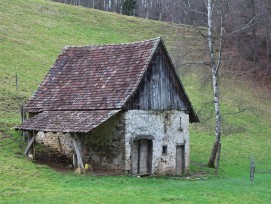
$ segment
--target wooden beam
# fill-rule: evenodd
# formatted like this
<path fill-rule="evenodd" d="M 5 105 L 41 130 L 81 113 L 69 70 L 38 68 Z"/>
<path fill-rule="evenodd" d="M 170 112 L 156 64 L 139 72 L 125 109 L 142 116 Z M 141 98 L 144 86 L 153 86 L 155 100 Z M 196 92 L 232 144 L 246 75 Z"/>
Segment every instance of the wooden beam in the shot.
<path fill-rule="evenodd" d="M 35 138 L 33 136 L 30 141 L 29 141 L 27 146 L 24 152 L 25 155 L 28 155 L 28 153 L 32 146 L 34 142 Z"/>
<path fill-rule="evenodd" d="M 72 134 L 72 139 L 73 143 L 77 158 L 78 163 L 84 174 L 86 174 L 86 173 L 83 162 L 80 150 L 76 141 L 77 136 L 74 134 Z"/>

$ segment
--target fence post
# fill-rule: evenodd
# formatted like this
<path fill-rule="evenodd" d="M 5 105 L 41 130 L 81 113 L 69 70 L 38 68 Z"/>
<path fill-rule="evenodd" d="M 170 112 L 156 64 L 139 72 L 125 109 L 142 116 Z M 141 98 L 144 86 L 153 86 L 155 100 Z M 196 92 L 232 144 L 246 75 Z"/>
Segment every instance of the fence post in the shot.
<path fill-rule="evenodd" d="M 254 158 L 251 157 L 250 160 L 250 181 L 253 182 L 254 178 L 255 169 L 255 165 Z"/>
<path fill-rule="evenodd" d="M 15 77 L 16 89 L 17 92 L 18 90 L 19 85 L 18 82 L 18 76 L 16 71 Z"/>

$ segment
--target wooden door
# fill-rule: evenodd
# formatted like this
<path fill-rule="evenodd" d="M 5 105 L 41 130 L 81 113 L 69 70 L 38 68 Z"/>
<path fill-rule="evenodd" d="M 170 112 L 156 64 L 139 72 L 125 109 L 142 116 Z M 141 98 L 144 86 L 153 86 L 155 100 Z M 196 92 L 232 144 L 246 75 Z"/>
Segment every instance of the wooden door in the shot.
<path fill-rule="evenodd" d="M 185 146 L 183 145 L 177 145 L 176 148 L 176 175 L 180 175 L 185 172 Z"/>
<path fill-rule="evenodd" d="M 151 174 L 152 164 L 152 140 L 146 139 L 140 139 L 135 141 L 134 140 L 132 151 L 131 159 L 132 159 L 131 164 L 132 174 L 136 175 L 137 174 L 143 175 L 147 174 Z"/>
<path fill-rule="evenodd" d="M 148 140 L 144 139 L 140 139 L 139 142 L 138 153 L 139 151 L 138 159 L 139 157 L 138 166 L 138 174 L 146 174 L 150 173 L 148 171 Z"/>

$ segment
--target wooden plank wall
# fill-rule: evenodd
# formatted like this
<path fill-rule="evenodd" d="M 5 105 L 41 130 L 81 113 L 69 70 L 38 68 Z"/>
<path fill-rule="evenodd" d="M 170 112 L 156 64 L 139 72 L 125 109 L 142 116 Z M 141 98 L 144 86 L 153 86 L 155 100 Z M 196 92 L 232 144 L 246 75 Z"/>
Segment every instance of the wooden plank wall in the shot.
<path fill-rule="evenodd" d="M 139 109 L 146 110 L 150 109 L 157 110 L 187 110 L 188 105 L 186 103 L 182 98 L 182 91 L 180 87 L 178 79 L 174 71 L 171 66 L 168 58 L 165 51 L 159 46 L 156 51 L 146 72 L 135 94 L 130 98 L 126 104 L 125 109 Z"/>

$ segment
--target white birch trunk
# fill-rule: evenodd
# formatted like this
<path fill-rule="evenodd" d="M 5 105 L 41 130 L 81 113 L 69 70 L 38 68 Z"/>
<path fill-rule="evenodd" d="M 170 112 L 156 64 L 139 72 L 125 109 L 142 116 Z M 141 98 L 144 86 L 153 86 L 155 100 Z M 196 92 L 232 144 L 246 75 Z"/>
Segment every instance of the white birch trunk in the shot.
<path fill-rule="evenodd" d="M 219 96 L 218 75 L 218 71 L 221 59 L 222 46 L 223 34 L 223 27 L 221 30 L 221 37 L 219 53 L 218 62 L 216 63 L 214 55 L 214 51 L 213 24 L 213 5 L 212 0 L 208 0 L 207 6 L 208 14 L 208 39 L 207 37 L 208 43 L 209 54 L 210 60 L 210 64 L 212 71 L 212 77 L 214 96 L 215 121 L 215 143 L 214 143 L 212 152 L 208 163 L 208 167 L 212 167 L 216 166 L 214 165 L 217 153 L 219 142 L 220 144 L 221 128 L 221 122 L 220 107 Z M 217 161 L 219 161 L 219 158 L 217 158 Z M 222 23 L 221 26 L 223 25 Z"/>

